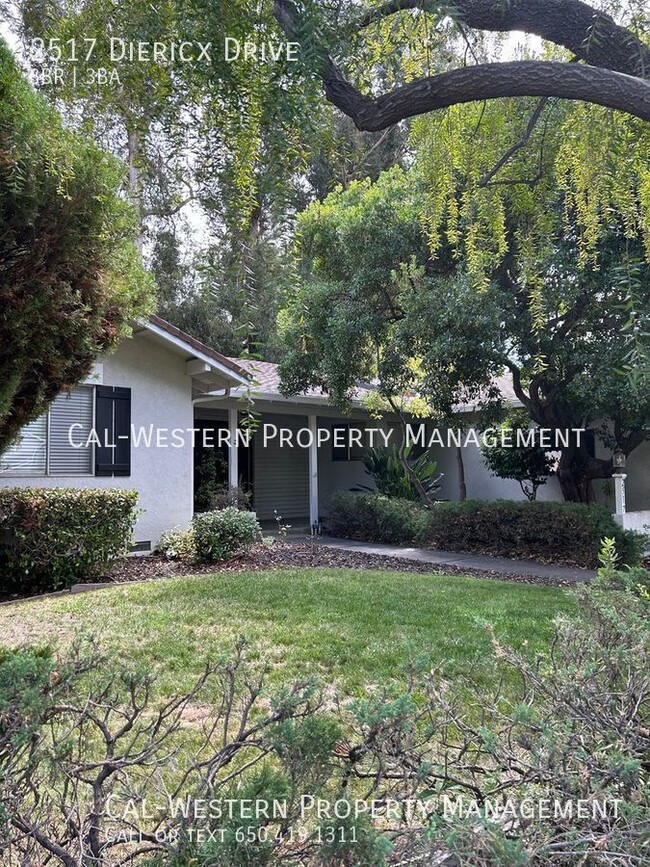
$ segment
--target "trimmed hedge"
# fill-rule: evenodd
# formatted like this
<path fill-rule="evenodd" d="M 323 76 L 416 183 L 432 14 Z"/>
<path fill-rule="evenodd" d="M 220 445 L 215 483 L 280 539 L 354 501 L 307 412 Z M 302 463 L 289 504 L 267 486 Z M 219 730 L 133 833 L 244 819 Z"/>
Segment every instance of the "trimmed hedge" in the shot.
<path fill-rule="evenodd" d="M 639 562 L 643 547 L 643 537 L 620 528 L 605 507 L 575 503 L 466 500 L 462 502 L 439 502 L 429 509 L 406 500 L 390 498 L 382 495 L 339 491 L 332 495 L 330 505 L 329 530 L 334 535 L 361 541 L 401 544 L 416 544 L 434 549 L 463 552 L 483 553 L 501 556 L 596 568 L 602 541 L 605 537 L 614 538 L 621 563 L 634 564 Z"/>
<path fill-rule="evenodd" d="M 604 537 L 614 538 L 622 563 L 632 564 L 639 561 L 642 550 L 642 536 L 621 529 L 604 506 L 589 504 L 554 502 L 481 501 L 468 500 L 460 503 L 438 503 L 430 510 L 428 524 L 418 541 L 428 547 L 441 550 L 479 552 L 508 557 L 534 559 L 561 564 L 572 564 L 593 568 L 598 567 L 598 556 Z"/>
<path fill-rule="evenodd" d="M 58 590 L 105 574 L 113 560 L 128 549 L 137 515 L 137 492 L 112 489 L 33 488 L 0 488 L 0 592 L 27 594 Z"/>
<path fill-rule="evenodd" d="M 338 491 L 331 496 L 328 526 L 333 535 L 361 541 L 369 541 L 396 544 L 408 544 L 425 532 L 428 516 L 427 511 L 419 505 L 406 499 L 390 498 L 381 494 Z"/>
<path fill-rule="evenodd" d="M 261 530 L 255 514 L 232 507 L 221 510 L 202 513 L 193 518 L 191 526 L 196 557 L 201 562 L 218 562 L 230 559 L 249 550 L 253 544 L 261 538 Z"/>

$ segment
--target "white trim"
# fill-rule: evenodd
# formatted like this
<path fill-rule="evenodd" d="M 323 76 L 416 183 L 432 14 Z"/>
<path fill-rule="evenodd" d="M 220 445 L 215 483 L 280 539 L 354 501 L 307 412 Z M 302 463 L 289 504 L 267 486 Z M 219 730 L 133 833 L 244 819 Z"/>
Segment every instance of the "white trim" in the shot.
<path fill-rule="evenodd" d="M 310 514 L 310 525 L 313 526 L 318 523 L 319 517 L 318 469 L 317 423 L 317 415 L 308 415 L 308 425 L 311 435 L 311 441 L 309 447 L 309 492 Z"/>
<path fill-rule="evenodd" d="M 266 392 L 256 391 L 254 385 L 245 390 L 242 390 L 238 388 L 231 391 L 231 397 L 237 399 L 248 395 L 254 404 L 258 400 L 270 403 L 286 404 L 299 406 L 304 405 L 312 405 L 325 407 L 342 412 L 335 405 L 331 403 L 328 396 L 310 395 L 298 395 L 290 397 L 286 397 L 277 392 Z M 354 408 L 366 411 L 363 401 L 356 399 L 349 401 Z"/>
<path fill-rule="evenodd" d="M 185 351 L 190 354 L 195 358 L 209 365 L 210 369 L 217 371 L 227 378 L 243 385 L 248 384 L 248 379 L 244 376 L 236 373 L 232 368 L 205 354 L 180 338 L 173 335 L 151 322 L 141 322 L 142 327 L 174 346 Z"/>

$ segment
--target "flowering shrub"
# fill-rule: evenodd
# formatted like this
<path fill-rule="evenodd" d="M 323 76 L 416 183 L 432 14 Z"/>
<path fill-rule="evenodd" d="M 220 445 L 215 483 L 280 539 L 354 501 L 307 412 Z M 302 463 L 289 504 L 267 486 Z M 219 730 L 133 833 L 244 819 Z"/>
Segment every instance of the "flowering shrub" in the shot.
<path fill-rule="evenodd" d="M 228 507 L 221 510 L 196 514 L 188 528 L 176 527 L 162 534 L 155 547 L 155 551 L 164 555 L 170 559 L 177 559 L 204 562 L 217 562 L 226 560 L 245 552 L 257 541 L 261 540 L 261 529 L 256 517 L 253 513 L 232 507 Z"/>
<path fill-rule="evenodd" d="M 160 537 L 153 552 L 162 554 L 169 559 L 191 560 L 196 558 L 196 551 L 193 526 L 185 528 L 176 527 L 164 532 Z"/>

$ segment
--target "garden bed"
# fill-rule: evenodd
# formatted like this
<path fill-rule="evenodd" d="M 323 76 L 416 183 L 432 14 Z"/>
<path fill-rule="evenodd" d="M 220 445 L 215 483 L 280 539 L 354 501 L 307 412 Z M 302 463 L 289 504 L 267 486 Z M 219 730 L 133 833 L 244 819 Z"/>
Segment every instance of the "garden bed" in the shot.
<path fill-rule="evenodd" d="M 493 570 L 485 570 L 449 565 L 440 565 L 399 557 L 345 550 L 334 549 L 325 543 L 276 541 L 271 545 L 261 544 L 255 546 L 249 554 L 219 565 L 211 564 L 200 565 L 169 559 L 156 555 L 145 557 L 128 557 L 118 562 L 103 580 L 118 583 L 194 574 L 207 574 L 256 571 L 281 567 L 325 567 L 374 570 L 378 569 L 423 574 L 468 575 L 468 576 L 555 586 L 571 586 L 574 582 L 552 577 L 539 577 L 528 574 L 508 574 Z"/>

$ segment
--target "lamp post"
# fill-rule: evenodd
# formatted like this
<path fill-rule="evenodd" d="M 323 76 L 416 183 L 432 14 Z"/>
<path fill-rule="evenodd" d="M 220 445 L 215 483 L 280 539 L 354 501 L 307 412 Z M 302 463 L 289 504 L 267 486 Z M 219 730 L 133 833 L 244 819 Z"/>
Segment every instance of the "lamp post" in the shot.
<path fill-rule="evenodd" d="M 625 484 L 626 474 L 622 472 L 626 465 L 626 458 L 625 454 L 621 448 L 617 446 L 612 456 L 612 460 L 613 468 L 618 471 L 612 474 L 615 486 L 615 512 L 622 515 L 626 512 L 625 489 Z"/>

